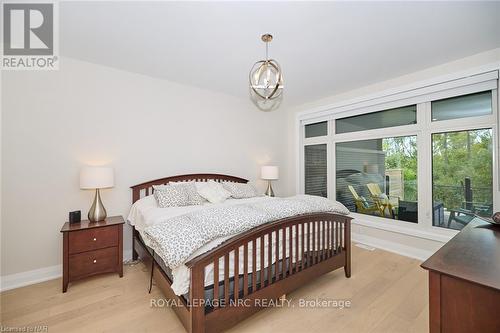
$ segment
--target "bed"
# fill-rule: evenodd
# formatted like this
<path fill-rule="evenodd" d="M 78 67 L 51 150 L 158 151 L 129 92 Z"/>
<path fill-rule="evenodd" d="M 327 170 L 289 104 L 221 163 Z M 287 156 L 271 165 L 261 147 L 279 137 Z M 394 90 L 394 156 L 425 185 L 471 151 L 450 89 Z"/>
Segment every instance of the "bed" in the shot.
<path fill-rule="evenodd" d="M 185 264 L 189 272 L 187 292 L 179 294 L 179 287 L 173 288 L 173 273 L 158 254 L 144 240 L 144 233 L 133 225 L 133 260 L 139 258 L 151 267 L 156 286 L 161 289 L 166 299 L 173 301 L 177 306 L 172 307 L 188 332 L 219 332 L 229 328 L 261 309 L 264 302 L 260 300 L 276 300 L 319 276 L 343 267 L 347 278 L 351 276 L 351 253 L 350 224 L 351 220 L 350 216 L 327 212 L 305 214 L 274 220 L 223 240 L 220 244 L 192 256 Z M 153 193 L 153 185 L 162 185 L 170 182 L 207 181 L 247 183 L 246 179 L 227 175 L 213 174 L 190 174 L 163 178 L 132 186 L 132 203 Z"/>

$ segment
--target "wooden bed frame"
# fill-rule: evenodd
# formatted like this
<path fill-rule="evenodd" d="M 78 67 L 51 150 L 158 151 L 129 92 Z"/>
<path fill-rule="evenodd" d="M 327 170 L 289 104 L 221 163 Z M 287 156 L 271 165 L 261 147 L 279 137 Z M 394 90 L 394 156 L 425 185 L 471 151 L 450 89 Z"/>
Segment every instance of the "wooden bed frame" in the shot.
<path fill-rule="evenodd" d="M 318 213 L 301 215 L 271 222 L 255 228 L 229 239 L 217 247 L 193 259 L 186 264 L 191 269 L 191 277 L 189 299 L 175 295 L 170 286 L 172 282 L 143 243 L 137 230 L 133 229 L 133 259 L 139 258 L 153 266 L 153 274 L 156 284 L 167 298 L 185 306 L 174 306 L 173 309 L 189 333 L 218 332 L 227 329 L 261 309 L 261 303 L 255 300 L 275 300 L 307 283 L 314 278 L 344 266 L 346 278 L 351 276 L 351 258 L 350 217 L 331 213 Z M 132 198 L 133 202 L 154 192 L 152 186 L 181 181 L 206 181 L 211 180 L 247 183 L 247 180 L 238 177 L 216 174 L 190 174 L 159 179 L 132 186 Z M 207 265 L 214 264 L 214 281 L 219 281 L 219 266 L 221 260 L 224 264 L 223 281 L 212 286 L 214 296 L 224 291 L 222 298 L 214 297 L 219 301 L 220 305 L 207 308 L 199 302 L 205 298 L 204 273 Z M 266 237 L 273 237 L 276 241 L 275 254 L 279 253 L 279 246 L 282 246 L 282 253 L 286 253 L 286 259 L 294 257 L 289 261 L 278 258 L 272 258 L 272 242 L 268 242 L 266 252 L 263 244 Z M 257 257 L 263 263 L 265 254 L 270 265 L 261 269 L 252 264 L 253 271 L 248 273 L 249 262 L 255 262 Z M 229 277 L 229 258 L 231 252 L 234 257 L 234 277 Z M 239 260 L 243 260 L 243 272 L 238 272 Z M 290 242 L 278 241 L 284 239 L 288 233 Z M 311 232 L 317 237 L 303 237 Z M 256 283 L 259 274 L 261 283 Z M 238 253 L 243 249 L 243 257 Z M 244 281 L 240 289 L 240 279 Z M 272 273 L 272 265 L 276 269 Z"/>

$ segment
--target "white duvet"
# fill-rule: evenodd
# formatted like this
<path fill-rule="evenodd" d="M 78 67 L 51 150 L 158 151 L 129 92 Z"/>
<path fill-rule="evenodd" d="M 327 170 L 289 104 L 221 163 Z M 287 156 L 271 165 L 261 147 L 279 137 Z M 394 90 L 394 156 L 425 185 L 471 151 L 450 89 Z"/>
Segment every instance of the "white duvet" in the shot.
<path fill-rule="evenodd" d="M 271 200 L 276 200 L 275 198 L 263 197 L 258 197 L 247 199 L 230 199 L 220 204 L 209 204 L 194 206 L 163 208 L 158 207 L 153 196 L 149 196 L 138 201 L 132 206 L 128 219 L 131 224 L 140 232 L 148 246 L 158 249 L 159 245 L 155 238 L 151 239 L 150 230 L 153 229 L 161 230 L 164 232 L 170 230 L 175 231 L 175 225 L 169 226 L 168 223 L 178 220 L 176 217 L 209 208 L 226 207 L 243 204 L 262 203 Z M 218 237 L 205 244 L 196 250 L 180 264 L 171 268 L 173 277 L 172 290 L 178 295 L 186 294 L 189 290 L 190 278 L 190 270 L 183 264 L 194 258 L 210 250 L 237 234 L 230 234 L 223 237 Z M 272 242 L 272 258 L 275 259 L 275 236 L 270 240 L 266 236 L 264 244 L 265 253 L 263 267 L 267 267 L 269 263 L 267 261 L 268 256 L 267 251 L 269 241 Z M 205 275 L 205 286 L 213 284 L 213 265 L 206 266 Z M 234 256 L 230 255 L 229 275 L 233 277 L 234 267 Z M 224 272 L 223 259 L 219 264 L 219 277 L 222 282 Z M 259 256 L 257 257 L 256 264 L 256 269 L 262 269 Z M 248 261 L 248 271 L 251 272 L 253 268 L 251 258 Z M 243 260 L 239 260 L 239 272 L 243 272 Z M 279 246 L 279 250 L 278 257 L 283 259 L 282 246 Z M 292 252 L 295 253 L 295 241 L 292 241 Z M 317 247 L 321 246 L 320 242 L 320 236 L 317 239 Z M 249 254 L 252 252 L 251 244 L 249 244 Z M 240 250 L 240 259 L 243 255 L 242 247 Z M 257 251 L 259 251 L 260 244 L 257 241 Z M 289 257 L 291 253 L 287 253 L 284 257 Z M 159 250 L 159 255 L 166 261 Z M 286 232 L 287 242 L 289 233 Z M 148 233 L 144 232 L 147 227 Z M 298 248 L 301 249 L 301 243 Z"/>

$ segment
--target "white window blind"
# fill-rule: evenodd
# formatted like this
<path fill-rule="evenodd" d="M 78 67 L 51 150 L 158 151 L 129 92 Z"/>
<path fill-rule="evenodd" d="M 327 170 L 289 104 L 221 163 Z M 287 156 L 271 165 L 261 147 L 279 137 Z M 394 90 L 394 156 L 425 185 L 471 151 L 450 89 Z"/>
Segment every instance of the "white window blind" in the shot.
<path fill-rule="evenodd" d="M 306 194 L 327 197 L 327 144 L 318 144 L 316 145 L 306 145 L 304 148 L 304 161 L 305 159 L 304 167 L 305 177 L 304 181 L 305 189 L 304 193 Z"/>

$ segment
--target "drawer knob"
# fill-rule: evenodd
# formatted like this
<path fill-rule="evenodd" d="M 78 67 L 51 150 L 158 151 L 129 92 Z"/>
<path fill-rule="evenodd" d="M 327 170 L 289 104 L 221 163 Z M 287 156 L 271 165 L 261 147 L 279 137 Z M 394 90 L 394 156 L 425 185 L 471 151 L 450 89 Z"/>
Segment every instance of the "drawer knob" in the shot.
<path fill-rule="evenodd" d="M 95 258 L 93 261 L 94 265 L 97 261 Z"/>
<path fill-rule="evenodd" d="M 96 238 L 93 238 L 93 241 L 96 241 Z"/>

